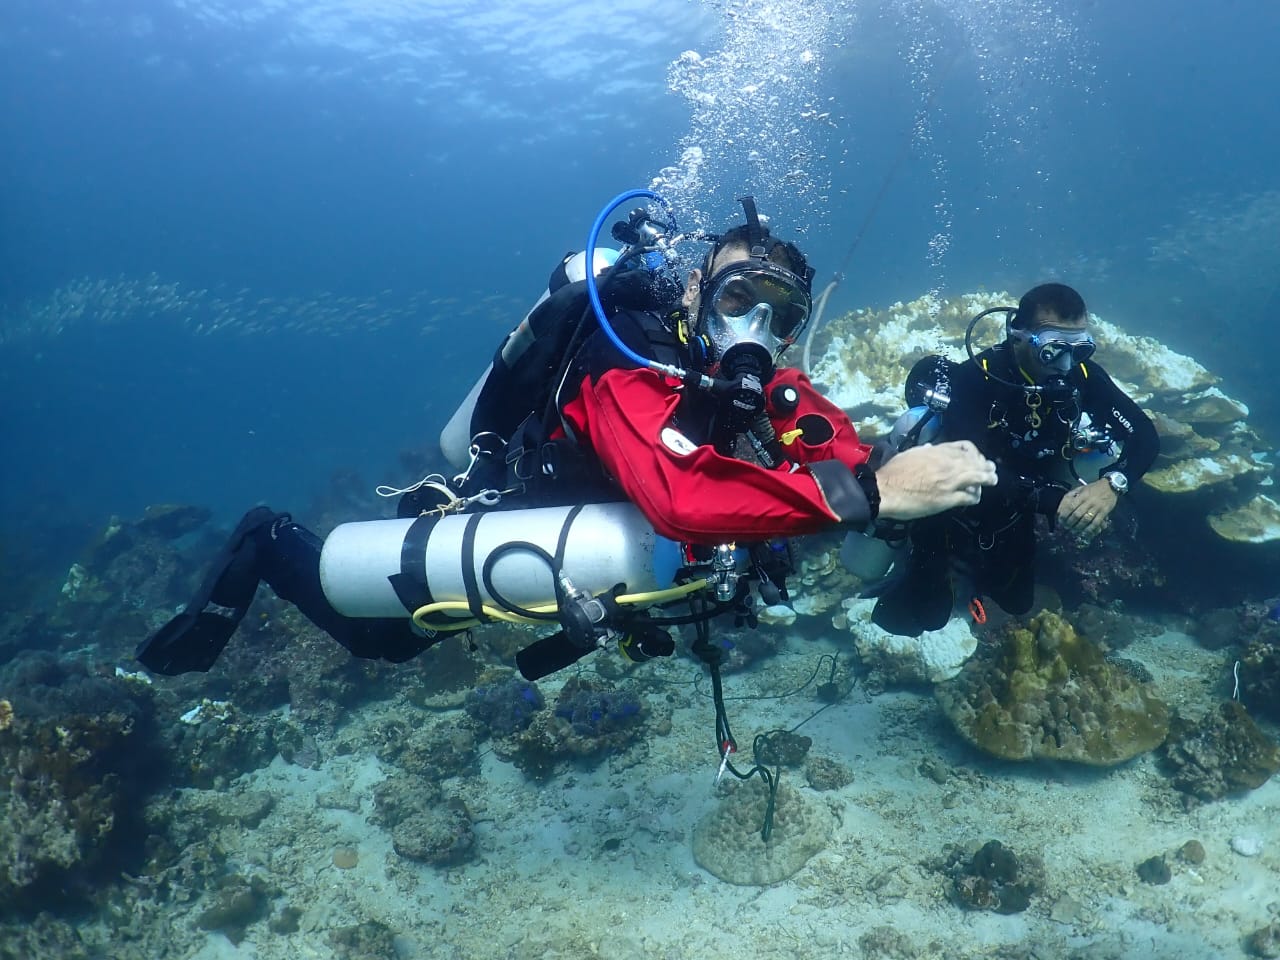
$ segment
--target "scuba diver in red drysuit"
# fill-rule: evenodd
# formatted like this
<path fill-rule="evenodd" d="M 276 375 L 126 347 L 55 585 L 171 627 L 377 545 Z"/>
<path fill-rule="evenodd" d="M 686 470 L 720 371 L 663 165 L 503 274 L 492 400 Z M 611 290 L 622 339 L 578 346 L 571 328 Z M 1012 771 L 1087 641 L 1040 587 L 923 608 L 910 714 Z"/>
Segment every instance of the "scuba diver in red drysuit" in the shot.
<path fill-rule="evenodd" d="M 715 238 L 701 268 L 691 271 L 683 288 L 627 252 L 596 282 L 593 271 L 573 282 L 566 257 L 544 299 L 502 343 L 491 367 L 441 437 L 447 457 L 466 468 L 443 493 L 451 505 L 508 511 L 509 540 L 519 541 L 522 512 L 533 506 L 630 501 L 661 538 L 682 544 L 688 564 L 706 563 L 746 545 L 763 600 L 776 603 L 787 568 L 785 538 L 837 527 L 869 529 L 879 521 L 904 521 L 977 502 L 982 488 L 996 483 L 995 467 L 968 442 L 919 447 L 882 462 L 858 437 L 847 415 L 817 392 L 804 374 L 777 366 L 782 354 L 802 333 L 810 319 L 812 270 L 796 246 L 774 238 L 745 197 L 746 222 Z M 245 516 L 186 609 L 141 644 L 136 656 L 148 669 L 169 675 L 210 668 L 245 614 L 262 580 L 357 656 L 403 661 L 430 647 L 440 634 L 411 628 L 407 616 L 440 594 L 432 589 L 431 527 L 441 509 L 441 484 L 426 484 L 404 493 L 398 512 L 414 526 L 395 530 L 396 568 L 375 579 L 389 581 L 402 608 L 385 610 L 391 616 L 351 616 L 332 601 L 343 585 L 321 575 L 323 542 L 289 517 L 261 506 Z M 481 581 L 490 589 L 484 558 L 469 556 L 475 533 L 470 527 L 461 539 L 466 603 L 482 618 Z M 654 253 L 645 240 L 654 223 L 639 209 L 613 232 L 631 252 Z M 589 596 L 560 621 L 592 640 L 597 610 L 614 608 Z M 541 673 L 577 659 L 561 648 L 530 669 Z M 612 204 L 593 228 L 586 261 L 597 267 L 596 231 Z M 564 553 L 567 520 L 555 558 Z"/>

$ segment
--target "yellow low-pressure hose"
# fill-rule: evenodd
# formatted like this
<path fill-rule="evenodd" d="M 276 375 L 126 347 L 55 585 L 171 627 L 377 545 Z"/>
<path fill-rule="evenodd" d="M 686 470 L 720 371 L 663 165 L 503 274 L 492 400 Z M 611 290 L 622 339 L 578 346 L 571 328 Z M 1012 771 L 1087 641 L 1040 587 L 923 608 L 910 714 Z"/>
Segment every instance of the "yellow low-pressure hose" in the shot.
<path fill-rule="evenodd" d="M 471 606 L 465 601 L 437 601 L 423 606 L 414 611 L 412 618 L 415 625 L 424 630 L 443 632 L 455 632 L 479 626 L 488 621 L 498 621 L 522 624 L 538 624 L 546 621 L 533 619 L 487 604 L 481 605 L 486 621 L 473 617 L 435 621 L 426 619 L 434 614 L 455 611 L 471 612 Z M 681 598 L 708 586 L 708 580 L 700 578 L 689 582 L 661 590 L 621 595 L 615 599 L 619 604 L 638 605 L 651 605 Z M 559 608 L 554 604 L 543 604 L 528 608 L 537 613 L 555 613 Z"/>

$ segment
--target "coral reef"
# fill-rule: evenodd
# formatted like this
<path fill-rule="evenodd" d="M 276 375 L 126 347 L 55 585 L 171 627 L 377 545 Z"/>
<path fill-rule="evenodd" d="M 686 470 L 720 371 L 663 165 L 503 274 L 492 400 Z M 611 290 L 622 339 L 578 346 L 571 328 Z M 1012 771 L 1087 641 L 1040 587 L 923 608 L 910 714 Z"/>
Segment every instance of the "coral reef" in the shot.
<path fill-rule="evenodd" d="M 182 715 L 168 730 L 176 782 L 205 789 L 225 787 L 229 781 L 243 774 L 266 766 L 279 753 L 296 749 L 304 737 L 300 728 L 277 714 L 249 715 L 228 701 L 212 701 L 207 698 Z"/>
<path fill-rule="evenodd" d="M 362 750 L 371 747 L 380 760 L 394 764 L 406 772 L 433 782 L 478 772 L 478 746 L 476 736 L 470 724 L 457 722 L 451 718 L 421 723 L 411 723 L 398 717 L 392 717 L 379 724 L 371 744 L 363 743 Z"/>
<path fill-rule="evenodd" d="M 12 691 L 8 726 L 0 732 L 0 901 L 16 904 L 47 904 L 88 895 L 95 868 L 121 856 L 124 839 L 136 825 L 135 808 L 163 763 L 148 763 L 149 755 L 163 756 L 152 725 L 154 706 L 149 687 L 91 673 L 83 664 L 60 662 L 48 653 L 23 654 L 4 669 L 0 685 Z"/>
<path fill-rule="evenodd" d="M 250 925 L 266 919 L 270 912 L 271 899 L 280 895 L 280 890 L 259 875 L 244 876 L 237 874 L 231 874 L 221 879 L 211 904 L 199 914 L 196 922 L 200 929 L 222 933 L 233 945 L 237 945 L 243 940 Z"/>
<path fill-rule="evenodd" d="M 590 767 L 608 755 L 619 753 L 645 738 L 652 709 L 631 691 L 612 687 L 583 677 L 573 677 L 564 684 L 551 711 L 537 712 L 528 727 L 494 740 L 494 751 L 501 758 L 515 764 L 528 776 L 535 779 L 544 779 L 552 775 L 562 764 L 570 762 Z"/>
<path fill-rule="evenodd" d="M 358 924 L 341 927 L 330 932 L 329 941 L 335 960 L 399 960 L 403 953 L 397 948 L 395 932 L 384 924 L 374 921 L 366 921 Z"/>
<path fill-rule="evenodd" d="M 373 790 L 374 811 L 370 818 L 371 822 L 384 827 L 394 827 L 412 815 L 429 809 L 438 803 L 443 796 L 443 791 L 439 784 L 413 775 L 395 774 L 377 784 Z"/>
<path fill-rule="evenodd" d="M 805 764 L 805 775 L 807 784 L 816 791 L 838 790 L 852 783 L 854 778 L 852 770 L 846 765 L 828 757 L 810 755 Z"/>
<path fill-rule="evenodd" d="M 796 873 L 813 856 L 827 846 L 834 826 L 834 817 L 824 804 L 809 800 L 785 784 L 779 786 L 769 841 L 762 840 L 762 832 L 768 801 L 768 788 L 758 777 L 747 781 L 729 783 L 714 809 L 698 822 L 693 833 L 693 853 L 698 864 L 720 879 L 736 884 L 765 886 L 782 881 Z"/>
<path fill-rule="evenodd" d="M 210 523 L 209 511 L 189 506 L 167 505 L 150 507 L 136 520 L 113 518 L 69 572 L 52 609 L 37 618 L 3 624 L 10 634 L 0 638 L 0 652 L 12 641 L 24 648 L 94 645 L 97 655 L 121 663 L 130 663 L 137 640 L 156 628 L 187 600 L 205 573 L 204 562 L 221 544 L 227 534 Z M 425 691 L 435 688 L 423 665 L 392 665 L 353 658 L 289 604 L 262 588 L 247 616 L 212 672 L 166 680 L 163 688 L 198 703 L 201 698 L 230 701 L 250 715 L 288 704 L 292 720 L 322 729 L 334 729 L 354 705 L 394 695 L 403 686 Z M 450 676 L 467 670 L 461 665 Z"/>
<path fill-rule="evenodd" d="M 160 505 L 147 508 L 141 518 L 128 521 L 114 516 L 69 570 L 56 603 L 48 615 L 47 631 L 96 643 L 101 654 L 128 661 L 135 640 L 153 628 L 152 610 L 172 611 L 192 587 L 200 573 L 195 559 L 210 546 L 209 510 L 183 505 Z M 179 549 L 190 541 L 195 549 Z"/>
<path fill-rule="evenodd" d="M 85 942 L 75 925 L 59 919 L 48 913 L 43 912 L 20 924 L 0 924 L 0 960 L 32 960 L 36 958 L 56 958 L 60 960 L 95 960 L 104 955 L 91 944 Z"/>
<path fill-rule="evenodd" d="M 757 763 L 768 766 L 798 766 L 803 763 L 813 742 L 812 738 L 783 730 L 777 730 L 764 734 L 756 740 L 755 757 Z"/>
<path fill-rule="evenodd" d="M 1032 620 L 1029 627 L 1010 626 L 999 643 L 977 654 L 955 678 L 934 688 L 942 709 L 963 737 L 975 746 L 1002 758 L 1020 760 L 1046 758 L 1103 766 L 1113 765 L 1159 746 L 1168 731 L 1168 710 L 1148 687 L 1105 659 L 1102 649 L 1077 634 L 1068 622 L 1047 610 Z"/>
<path fill-rule="evenodd" d="M 526 729 L 533 721 L 535 714 L 545 706 L 545 700 L 535 684 L 497 670 L 481 675 L 477 686 L 465 695 L 464 706 L 467 715 L 480 724 L 489 736 L 505 737 Z"/>
<path fill-rule="evenodd" d="M 1249 955 L 1262 958 L 1280 958 L 1280 921 L 1268 924 L 1250 933 L 1245 939 L 1245 950 Z"/>
<path fill-rule="evenodd" d="M 749 671 L 764 661 L 776 656 L 785 642 L 786 632 L 781 629 L 758 629 L 748 623 L 739 628 L 731 629 L 722 628 L 713 635 L 713 642 L 719 641 L 727 647 L 727 655 L 721 660 L 721 671 L 723 675 Z"/>
<path fill-rule="evenodd" d="M 1073 611 L 1073 623 L 1078 633 L 1095 643 L 1111 651 L 1121 650 L 1148 633 L 1141 620 L 1129 614 L 1118 601 L 1102 606 L 1092 603 L 1082 603 Z"/>
<path fill-rule="evenodd" d="M 1161 885 L 1169 883 L 1172 878 L 1172 872 L 1166 857 L 1162 855 L 1157 855 L 1147 859 L 1136 865 L 1136 871 L 1141 881 L 1154 885 Z"/>
<path fill-rule="evenodd" d="M 576 736 L 589 739 L 601 739 L 633 727 L 641 720 L 644 705 L 630 689 L 608 689 L 572 680 L 562 690 L 554 709 L 555 716 L 567 721 Z"/>
<path fill-rule="evenodd" d="M 414 775 L 397 774 L 379 783 L 373 790 L 374 812 L 370 819 L 373 823 L 390 830 L 394 852 L 406 859 L 438 866 L 451 866 L 465 862 L 474 856 L 475 841 L 471 811 L 461 797 L 446 794 L 437 781 Z"/>
<path fill-rule="evenodd" d="M 1280 748 L 1263 733 L 1238 701 L 1228 700 L 1196 722 L 1175 716 L 1163 753 L 1165 764 L 1174 786 L 1196 800 L 1209 801 L 1259 787 L 1280 769 Z"/>
<path fill-rule="evenodd" d="M 1139 533 L 1141 526 L 1131 511 L 1123 510 L 1113 517 L 1113 522 L 1083 550 L 1077 539 L 1044 517 L 1037 517 L 1037 539 L 1040 545 L 1037 560 L 1039 578 L 1054 584 L 1070 605 L 1123 606 L 1125 601 L 1162 602 L 1168 600 L 1167 579 L 1152 548 Z M 1124 644 L 1110 644 L 1113 648 Z"/>
<path fill-rule="evenodd" d="M 462 798 L 451 797 L 426 809 L 419 809 L 392 827 L 392 840 L 394 852 L 407 859 L 438 866 L 450 866 L 465 862 L 473 856 L 475 843 L 471 813 Z"/>
<path fill-rule="evenodd" d="M 792 545 L 798 562 L 798 570 L 789 579 L 789 587 L 792 595 L 791 604 L 797 613 L 807 616 L 815 616 L 828 612 L 837 613 L 843 600 L 855 593 L 859 585 L 857 578 L 847 569 L 841 558 L 842 540 L 831 536 L 815 535 Z"/>
<path fill-rule="evenodd" d="M 1245 658 L 1249 661 L 1247 665 L 1242 663 L 1242 681 L 1247 687 L 1268 674 L 1266 664 L 1269 660 L 1266 647 L 1280 648 L 1280 623 L 1271 618 L 1271 610 L 1277 606 L 1277 600 L 1273 598 L 1268 600 L 1250 600 L 1226 607 L 1216 607 L 1199 612 L 1188 626 L 1189 631 L 1204 649 L 1215 650 L 1245 645 L 1253 651 Z"/>
<path fill-rule="evenodd" d="M 934 942 L 923 948 L 902 931 L 893 926 L 878 926 L 866 931 L 859 936 L 857 943 L 862 960 L 921 960 L 926 957 L 931 958 L 945 954 L 945 946 Z"/>
<path fill-rule="evenodd" d="M 1241 698 L 1259 713 L 1280 723 L 1280 637 L 1273 640 L 1258 639 L 1250 642 L 1241 655 L 1239 673 Z M 1273 622 L 1268 624 L 1267 634 L 1275 638 L 1280 632 L 1279 626 Z"/>
<path fill-rule="evenodd" d="M 1203 863 L 1206 856 L 1206 852 L 1203 846 L 1198 840 L 1193 839 L 1187 841 L 1178 849 L 1177 853 L 1178 859 L 1185 863 L 1192 865 L 1199 865 Z"/>
<path fill-rule="evenodd" d="M 253 790 L 238 785 L 232 788 L 217 790 L 189 790 L 178 794 L 173 809 L 174 816 L 183 820 L 183 831 L 190 831 L 191 837 L 209 837 L 222 827 L 229 827 L 236 831 L 250 831 L 259 827 L 275 808 L 275 798 L 269 793 Z"/>
<path fill-rule="evenodd" d="M 259 589 L 257 600 L 212 672 L 197 682 L 203 695 L 229 700 L 246 711 L 257 712 L 288 704 L 290 718 L 314 733 L 335 731 L 358 705 L 392 697 L 403 687 L 418 684 L 417 673 L 425 668 L 423 664 L 396 665 L 353 657 L 291 605 L 275 597 L 268 589 Z"/>
<path fill-rule="evenodd" d="M 460 639 L 448 639 L 432 647 L 430 658 L 421 658 L 410 663 L 415 666 L 400 665 L 401 680 L 405 686 L 405 693 L 409 700 L 417 706 L 432 709 L 451 709 L 463 706 L 466 696 L 480 684 L 485 662 L 471 646 Z"/>

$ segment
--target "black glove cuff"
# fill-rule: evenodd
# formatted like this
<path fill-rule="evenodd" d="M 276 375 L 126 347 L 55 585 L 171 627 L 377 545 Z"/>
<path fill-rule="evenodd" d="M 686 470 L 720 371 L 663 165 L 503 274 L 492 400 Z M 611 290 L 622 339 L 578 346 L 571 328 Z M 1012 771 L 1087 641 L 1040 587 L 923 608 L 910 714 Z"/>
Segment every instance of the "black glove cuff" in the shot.
<path fill-rule="evenodd" d="M 817 484 L 826 506 L 838 522 L 865 529 L 873 517 L 867 496 L 852 470 L 839 460 L 824 460 L 808 464 L 807 469 Z"/>

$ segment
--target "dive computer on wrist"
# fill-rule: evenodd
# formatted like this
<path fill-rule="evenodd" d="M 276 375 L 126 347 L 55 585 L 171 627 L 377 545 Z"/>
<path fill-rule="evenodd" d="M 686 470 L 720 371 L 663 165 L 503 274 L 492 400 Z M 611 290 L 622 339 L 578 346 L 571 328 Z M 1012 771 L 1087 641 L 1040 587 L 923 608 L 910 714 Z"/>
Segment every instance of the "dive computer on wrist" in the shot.
<path fill-rule="evenodd" d="M 855 466 L 853 471 L 854 477 L 861 488 L 868 504 L 869 518 L 869 523 L 874 525 L 879 513 L 881 498 L 875 471 L 865 463 Z"/>

